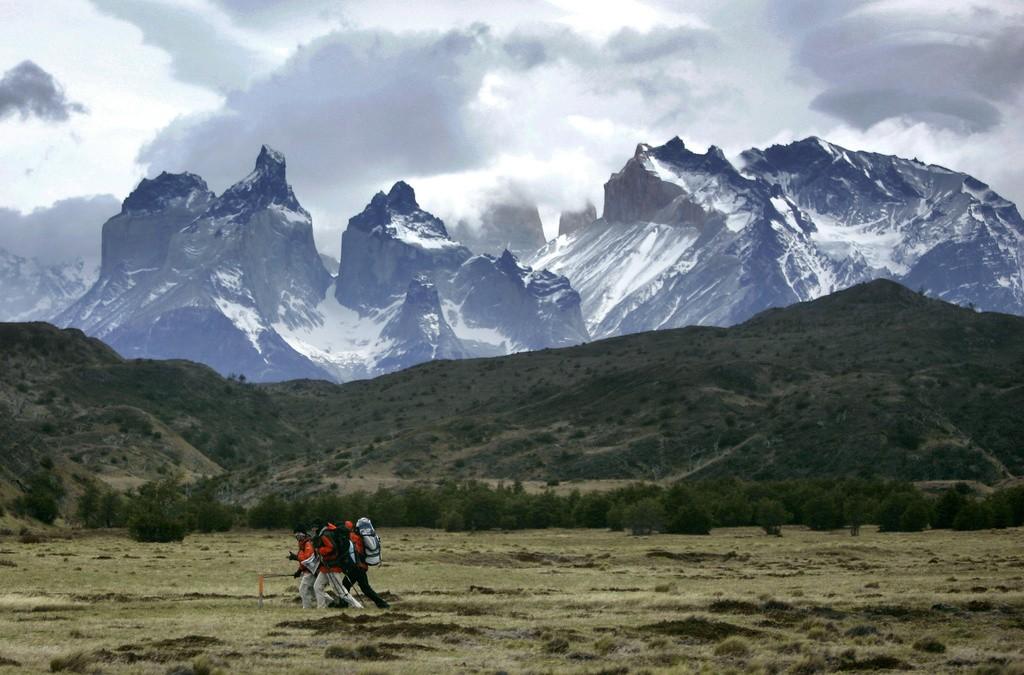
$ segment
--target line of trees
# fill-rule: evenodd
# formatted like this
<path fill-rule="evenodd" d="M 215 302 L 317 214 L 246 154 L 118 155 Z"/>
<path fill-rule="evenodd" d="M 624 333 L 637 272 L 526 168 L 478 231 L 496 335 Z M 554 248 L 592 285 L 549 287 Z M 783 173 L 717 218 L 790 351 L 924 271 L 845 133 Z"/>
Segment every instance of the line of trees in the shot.
<path fill-rule="evenodd" d="M 244 509 L 226 504 L 217 498 L 215 483 L 208 482 L 185 486 L 176 477 L 151 482 L 128 494 L 119 494 L 94 483 L 88 484 L 78 502 L 76 521 L 86 528 L 113 527 L 126 527 L 131 537 L 139 541 L 156 542 L 181 541 L 188 532 L 226 532 L 244 521 Z"/>
<path fill-rule="evenodd" d="M 247 509 L 220 501 L 217 481 L 186 485 L 174 478 L 149 483 L 130 493 L 120 494 L 94 483 L 86 484 L 71 520 L 87 528 L 126 527 L 133 538 L 142 541 L 176 541 L 190 532 L 225 531 L 237 526 L 267 529 L 282 529 L 319 520 L 345 520 L 368 514 L 378 526 L 441 528 L 450 531 L 562 527 L 623 529 L 640 535 L 649 533 L 706 534 L 714 527 L 757 526 L 777 536 L 785 525 L 803 525 L 815 530 L 849 529 L 855 535 L 862 524 L 877 524 L 882 532 L 920 531 L 929 527 L 968 530 L 1010 527 L 1024 525 L 1024 486 L 1005 489 L 980 499 L 962 483 L 937 496 L 929 496 L 907 482 L 857 479 L 816 479 L 768 482 L 749 482 L 729 479 L 678 483 L 668 486 L 639 483 L 609 491 L 557 493 L 551 489 L 530 493 L 519 483 L 494 485 L 469 481 L 345 493 L 326 493 L 299 499 L 268 495 Z M 12 504 L 14 512 L 53 523 L 64 488 L 49 472 L 43 471 L 29 479 L 31 490 Z"/>
<path fill-rule="evenodd" d="M 907 482 L 851 479 L 847 480 L 802 480 L 771 482 L 746 482 L 735 480 L 681 482 L 671 486 L 638 484 L 604 492 L 572 492 L 561 496 L 550 490 L 532 494 L 517 483 L 493 487 L 477 482 L 454 482 L 396 490 L 380 489 L 372 493 L 325 494 L 307 499 L 286 499 L 268 495 L 248 511 L 247 524 L 255 528 L 281 528 L 319 518 L 339 519 L 368 514 L 381 526 L 412 526 L 442 528 L 450 531 L 563 527 L 626 529 L 638 534 L 653 532 L 706 535 L 712 527 L 760 526 L 769 534 L 779 534 L 785 524 L 799 524 L 815 530 L 832 530 L 847 527 L 856 535 L 863 524 L 877 524 L 882 532 L 920 531 L 930 527 L 966 530 L 1024 525 L 1024 486 L 997 492 L 985 499 L 971 498 L 968 486 L 957 486 L 936 500 Z M 956 495 L 956 505 L 949 504 L 951 494 Z"/>

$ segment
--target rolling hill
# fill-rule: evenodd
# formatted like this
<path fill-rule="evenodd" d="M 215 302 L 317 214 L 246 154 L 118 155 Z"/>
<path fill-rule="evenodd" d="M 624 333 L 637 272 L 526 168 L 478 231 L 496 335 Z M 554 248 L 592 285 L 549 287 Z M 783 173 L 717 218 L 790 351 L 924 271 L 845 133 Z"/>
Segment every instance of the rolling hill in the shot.
<path fill-rule="evenodd" d="M 495 358 L 432 362 L 374 379 L 340 385 L 307 379 L 263 386 L 223 379 L 207 367 L 180 361 L 127 361 L 78 331 L 61 331 L 45 324 L 0 325 L 0 411 L 9 421 L 0 432 L 3 475 L 10 484 L 46 454 L 71 475 L 95 474 L 116 485 L 128 485 L 175 470 L 197 475 L 230 472 L 234 497 L 245 500 L 267 491 L 324 488 L 333 483 L 373 488 L 377 481 L 468 477 L 530 480 L 695 478 L 725 476 L 756 478 L 878 475 L 916 480 L 969 479 L 993 482 L 1024 473 L 1024 317 L 974 311 L 923 296 L 893 282 L 878 280 L 782 309 L 770 309 L 733 328 L 694 327 L 635 334 L 582 345 Z"/>

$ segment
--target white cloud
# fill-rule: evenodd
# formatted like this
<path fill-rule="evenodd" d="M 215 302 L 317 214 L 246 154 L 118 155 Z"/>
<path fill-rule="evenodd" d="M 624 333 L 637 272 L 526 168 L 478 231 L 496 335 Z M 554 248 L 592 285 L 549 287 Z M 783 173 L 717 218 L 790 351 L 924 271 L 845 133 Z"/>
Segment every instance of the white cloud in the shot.
<path fill-rule="evenodd" d="M 135 161 L 139 147 L 159 129 L 184 112 L 215 108 L 222 97 L 194 86 L 181 83 L 172 76 L 169 58 L 164 51 L 144 45 L 139 29 L 100 14 L 85 0 L 66 0 L 56 12 L 51 4 L 22 0 L 5 1 L 0 19 L 0 71 L 29 58 L 52 74 L 74 98 L 88 108 L 89 115 L 75 115 L 58 128 L 36 120 L 0 119 L 0 145 L 4 150 L 4 161 L 0 163 L 1 206 L 27 211 L 76 195 L 113 193 L 124 197 L 144 173 Z"/>
<path fill-rule="evenodd" d="M 285 151 L 297 196 L 312 213 L 320 248 L 336 255 L 341 231 L 377 190 L 403 178 L 413 184 L 422 203 L 446 219 L 471 218 L 483 202 L 507 191 L 537 201 L 550 231 L 560 209 L 602 202 L 602 183 L 631 156 L 637 142 L 661 143 L 677 133 L 694 149 L 713 143 L 730 152 L 816 134 L 850 147 L 914 156 L 970 172 L 1012 199 L 1024 200 L 1024 171 L 1009 159 L 1024 150 L 1020 95 L 1024 78 L 1019 28 L 1024 7 L 1015 0 L 956 3 L 931 0 L 753 0 L 749 2 L 642 0 L 602 3 L 579 0 L 524 0 L 489 4 L 454 0 L 415 4 L 400 0 L 181 0 L 96 1 L 108 15 L 84 0 L 66 0 L 60 13 L 30 0 L 0 4 L 0 73 L 29 58 L 54 76 L 91 114 L 74 115 L 58 129 L 31 119 L 0 121 L 2 205 L 26 211 L 74 195 L 108 192 L 124 197 L 145 171 L 195 170 L 219 190 L 247 173 L 261 142 Z"/>

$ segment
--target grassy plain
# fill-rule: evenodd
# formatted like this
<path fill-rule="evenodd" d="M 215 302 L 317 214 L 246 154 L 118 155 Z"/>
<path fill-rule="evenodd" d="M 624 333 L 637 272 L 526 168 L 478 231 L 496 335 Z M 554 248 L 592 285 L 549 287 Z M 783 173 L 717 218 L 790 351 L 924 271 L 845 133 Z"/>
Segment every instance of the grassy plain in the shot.
<path fill-rule="evenodd" d="M 294 602 L 293 579 L 268 578 L 265 607 L 256 608 L 256 573 L 291 571 L 288 535 L 251 532 L 188 536 L 182 544 L 137 544 L 118 532 L 82 533 L 25 544 L 17 535 L 0 538 L 0 673 L 64 671 L 119 673 L 210 672 L 205 667 L 245 673 L 412 672 L 818 672 L 844 670 L 1024 673 L 1024 529 L 967 533 L 881 534 L 869 527 L 856 539 L 844 532 L 820 533 L 793 528 L 777 539 L 751 529 L 721 529 L 706 537 L 666 536 L 635 537 L 606 531 L 568 530 L 463 534 L 397 529 L 383 532 L 386 564 L 370 573 L 373 584 L 392 598 L 393 609 L 303 611 Z"/>

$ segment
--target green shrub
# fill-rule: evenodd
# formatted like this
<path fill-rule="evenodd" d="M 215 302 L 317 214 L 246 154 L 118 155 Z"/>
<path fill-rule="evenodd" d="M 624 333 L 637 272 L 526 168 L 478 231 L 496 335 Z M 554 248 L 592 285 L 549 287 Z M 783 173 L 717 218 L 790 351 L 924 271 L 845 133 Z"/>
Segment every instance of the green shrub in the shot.
<path fill-rule="evenodd" d="M 952 526 L 953 530 L 964 531 L 987 529 L 991 528 L 993 523 L 992 511 L 990 507 L 987 503 L 974 500 L 969 500 L 962 506 L 953 522 Z"/>
<path fill-rule="evenodd" d="M 790 515 L 786 510 L 784 505 L 778 500 L 765 498 L 760 500 L 757 504 L 755 510 L 755 517 L 758 525 L 764 529 L 767 535 L 780 535 L 782 525 L 789 519 Z"/>
<path fill-rule="evenodd" d="M 712 526 L 712 518 L 704 507 L 695 503 L 689 503 L 679 506 L 669 519 L 666 531 L 673 534 L 705 535 L 709 534 Z"/>
<path fill-rule="evenodd" d="M 459 532 L 465 530 L 465 521 L 461 512 L 457 510 L 452 510 L 443 514 L 440 521 L 440 527 L 448 532 Z"/>
<path fill-rule="evenodd" d="M 803 506 L 803 522 L 813 530 L 824 531 L 838 529 L 844 525 L 844 521 L 842 509 L 834 497 L 824 494 L 820 494 L 809 499 Z"/>
<path fill-rule="evenodd" d="M 287 503 L 281 498 L 275 495 L 270 495 L 263 498 L 248 511 L 248 522 L 250 527 L 262 529 L 280 529 L 290 527 L 290 514 Z"/>
<path fill-rule="evenodd" d="M 627 528 L 635 535 L 643 535 L 650 534 L 654 531 L 663 531 L 665 527 L 665 510 L 660 500 L 654 497 L 648 497 L 625 507 L 622 514 L 623 526 Z"/>
<path fill-rule="evenodd" d="M 135 540 L 145 542 L 162 542 L 181 541 L 188 530 L 188 525 L 184 499 L 177 479 L 172 478 L 157 482 L 151 482 L 141 487 L 138 495 L 130 502 L 128 522 L 129 535 Z"/>
<path fill-rule="evenodd" d="M 52 524 L 59 514 L 59 502 L 65 493 L 62 483 L 55 475 L 44 469 L 32 475 L 27 482 L 25 493 L 14 501 L 14 510 L 19 513 L 35 519 L 47 524 Z"/>
<path fill-rule="evenodd" d="M 932 527 L 938 529 L 951 529 L 959 512 L 965 504 L 967 499 L 961 492 L 954 488 L 949 488 L 938 500 L 935 505 Z"/>
<path fill-rule="evenodd" d="M 191 522 L 193 529 L 203 533 L 218 532 L 224 532 L 230 530 L 234 523 L 234 514 L 230 508 L 213 499 L 205 498 L 190 506 L 191 514 Z"/>
<path fill-rule="evenodd" d="M 900 522 L 900 530 L 906 532 L 917 532 L 922 531 L 928 527 L 930 516 L 930 511 L 927 505 L 919 500 L 914 500 L 909 504 L 901 515 Z"/>

